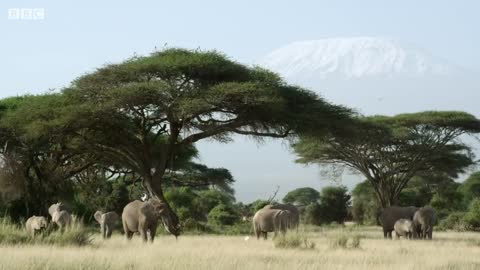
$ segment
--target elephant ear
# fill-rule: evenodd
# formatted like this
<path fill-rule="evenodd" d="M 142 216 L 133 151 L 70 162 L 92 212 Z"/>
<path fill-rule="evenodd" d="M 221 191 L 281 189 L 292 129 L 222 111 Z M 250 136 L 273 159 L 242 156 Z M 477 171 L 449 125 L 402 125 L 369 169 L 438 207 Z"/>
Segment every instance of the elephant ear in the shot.
<path fill-rule="evenodd" d="M 99 211 L 96 211 L 94 215 L 95 220 L 100 224 L 101 224 L 101 219 L 103 212 Z"/>

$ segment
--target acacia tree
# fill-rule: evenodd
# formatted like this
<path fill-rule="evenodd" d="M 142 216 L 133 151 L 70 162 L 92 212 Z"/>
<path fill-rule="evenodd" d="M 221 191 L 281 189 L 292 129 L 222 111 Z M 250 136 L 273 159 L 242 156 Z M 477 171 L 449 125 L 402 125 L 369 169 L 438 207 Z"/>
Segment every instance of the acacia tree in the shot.
<path fill-rule="evenodd" d="M 383 116 L 360 117 L 356 125 L 350 127 L 352 136 L 305 136 L 293 147 L 300 157 L 297 161 L 301 163 L 340 164 L 351 168 L 363 174 L 373 187 L 382 207 L 390 206 L 396 203 L 401 192 L 413 176 L 442 172 L 454 177 L 475 162 L 470 147 L 460 141 L 459 137 L 465 134 L 472 134 L 480 132 L 480 121 L 473 116 L 463 112 L 436 112 L 430 111 L 410 114 L 403 114 L 391 117 Z"/>
<path fill-rule="evenodd" d="M 304 187 L 302 188 L 298 188 L 287 193 L 283 199 L 283 202 L 286 203 L 297 204 L 295 205 L 305 206 L 309 205 L 309 204 L 318 202 L 318 201 L 320 197 L 320 193 L 316 190 L 312 188 L 308 187 Z"/>
<path fill-rule="evenodd" d="M 251 68 L 232 61 L 216 51 L 193 51 L 181 49 L 168 49 L 143 57 L 135 57 L 119 64 L 108 65 L 75 80 L 69 88 L 63 91 L 73 103 L 78 104 L 77 109 L 70 112 L 75 115 L 71 124 L 77 126 L 78 134 L 91 149 L 112 164 L 132 171 L 140 175 L 143 183 L 149 195 L 165 201 L 162 186 L 167 169 L 174 168 L 178 154 L 184 147 L 203 139 L 210 138 L 224 142 L 229 141 L 232 134 L 238 134 L 262 137 L 284 138 L 300 130 L 329 130 L 336 127 L 339 122 L 349 118 L 350 110 L 327 103 L 311 92 L 286 84 L 275 74 L 259 68 Z M 172 212 L 172 219 L 177 220 L 176 215 Z"/>
<path fill-rule="evenodd" d="M 25 203 L 26 215 L 29 215 L 30 210 L 36 213 L 45 213 L 47 204 L 66 196 L 71 196 L 71 186 L 67 183 L 71 177 L 94 164 L 94 157 L 84 149 L 75 137 L 75 133 L 65 124 L 69 120 L 63 118 L 64 110 L 68 110 L 61 94 L 48 94 L 44 95 L 8 98 L 0 101 L 0 143 L 3 147 L 0 154 L 11 162 L 9 170 L 16 171 L 15 182 L 20 188 Z"/>

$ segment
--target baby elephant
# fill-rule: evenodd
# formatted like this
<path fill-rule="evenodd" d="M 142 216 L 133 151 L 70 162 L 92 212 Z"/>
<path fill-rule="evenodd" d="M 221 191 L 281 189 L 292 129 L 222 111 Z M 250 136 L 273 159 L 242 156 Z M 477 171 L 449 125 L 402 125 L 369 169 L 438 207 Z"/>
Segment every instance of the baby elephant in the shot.
<path fill-rule="evenodd" d="M 104 213 L 101 211 L 96 211 L 94 215 L 95 220 L 100 224 L 102 236 L 105 240 L 105 238 L 110 238 L 112 234 L 113 230 L 116 225 L 120 220 L 120 219 L 117 213 L 113 212 L 114 211 Z"/>
<path fill-rule="evenodd" d="M 394 227 L 395 233 L 396 231 L 397 238 L 400 238 L 400 236 L 404 237 L 408 239 L 412 239 L 414 231 L 414 225 L 412 220 L 406 219 L 400 219 L 395 222 Z"/>
<path fill-rule="evenodd" d="M 49 208 L 48 211 L 52 218 L 52 222 L 56 224 L 60 228 L 58 229 L 63 229 L 71 223 L 71 215 L 64 208 L 63 204 L 59 202 L 59 203 L 52 204 Z"/>
<path fill-rule="evenodd" d="M 26 227 L 27 233 L 34 237 L 36 233 L 41 231 L 42 230 L 47 228 L 48 223 L 46 218 L 42 216 L 31 216 L 26 222 Z"/>

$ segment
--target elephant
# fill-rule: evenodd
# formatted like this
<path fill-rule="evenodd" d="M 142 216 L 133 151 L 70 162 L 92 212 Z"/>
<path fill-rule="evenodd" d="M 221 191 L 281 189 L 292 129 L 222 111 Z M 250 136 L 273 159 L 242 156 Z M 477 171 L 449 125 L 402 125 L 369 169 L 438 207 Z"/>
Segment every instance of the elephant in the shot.
<path fill-rule="evenodd" d="M 413 220 L 413 216 L 418 208 L 412 206 L 408 207 L 390 206 L 382 210 L 381 217 L 384 235 L 384 238 L 392 238 L 392 232 L 394 229 L 394 225 L 397 220 L 402 219 L 406 219 Z"/>
<path fill-rule="evenodd" d="M 67 210 L 65 210 L 63 205 L 61 202 L 53 204 L 49 207 L 48 211 L 52 218 L 52 222 L 56 224 L 59 228 L 59 229 L 63 229 L 68 225 L 70 224 L 72 219 L 70 214 L 69 214 Z"/>
<path fill-rule="evenodd" d="M 26 225 L 25 223 L 27 233 L 34 237 L 36 233 L 41 231 L 42 230 L 47 228 L 48 224 L 48 223 L 47 219 L 43 216 L 35 216 L 35 215 L 26 220 Z"/>
<path fill-rule="evenodd" d="M 158 220 L 161 219 L 164 226 L 167 231 L 177 237 L 180 235 L 180 227 L 175 215 L 172 213 L 168 205 L 160 200 L 155 198 L 152 198 L 144 202 L 137 200 L 131 202 L 124 207 L 122 215 L 122 222 L 124 231 L 126 235 L 127 239 L 131 239 L 134 233 L 139 232 L 144 242 L 148 240 L 147 231 L 150 235 L 150 241 L 153 242 L 155 237 Z"/>
<path fill-rule="evenodd" d="M 436 213 L 434 209 L 428 206 L 426 206 L 419 209 L 414 213 L 413 220 L 414 225 L 415 229 L 414 233 L 421 239 L 432 239 L 432 235 L 433 227 L 436 221 Z"/>
<path fill-rule="evenodd" d="M 271 209 L 261 209 L 256 212 L 253 218 L 253 229 L 258 240 L 261 234 L 266 241 L 268 232 L 274 232 L 274 239 L 279 231 L 284 235 L 289 227 L 290 220 L 292 219 L 292 215 L 289 210 Z"/>
<path fill-rule="evenodd" d="M 112 211 L 104 213 L 101 211 L 96 211 L 94 215 L 95 220 L 100 224 L 102 237 L 105 239 L 111 237 L 113 231 L 115 226 L 119 222 L 120 218 L 118 214 Z"/>
<path fill-rule="evenodd" d="M 269 204 L 263 207 L 265 209 L 270 209 L 287 210 L 290 212 L 291 216 L 288 226 L 292 229 L 298 229 L 300 219 L 300 215 L 299 211 L 297 207 L 291 204 L 279 204 L 271 205 L 273 204 Z"/>
<path fill-rule="evenodd" d="M 408 239 L 412 239 L 414 232 L 414 228 L 413 221 L 409 219 L 400 219 L 396 221 L 394 225 L 394 228 L 397 238 L 400 238 L 400 236 L 404 237 Z"/>

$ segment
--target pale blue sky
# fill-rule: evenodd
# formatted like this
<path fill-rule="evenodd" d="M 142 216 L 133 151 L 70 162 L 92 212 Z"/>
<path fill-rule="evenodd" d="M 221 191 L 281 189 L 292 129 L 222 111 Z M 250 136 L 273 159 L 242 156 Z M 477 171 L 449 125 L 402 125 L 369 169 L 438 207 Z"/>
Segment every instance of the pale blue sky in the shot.
<path fill-rule="evenodd" d="M 127 4 L 119 1 L 46 1 L 22 1 L 2 0 L 0 7 L 0 98 L 25 93 L 41 93 L 50 88 L 60 88 L 76 77 L 108 62 L 118 62 L 136 53 L 145 54 L 165 45 L 193 48 L 218 49 L 234 59 L 250 64 L 272 50 L 293 41 L 317 39 L 330 37 L 371 36 L 387 36 L 411 42 L 433 53 L 468 69 L 480 71 L 479 1 L 355 1 L 290 1 L 274 0 L 252 1 L 131 1 Z M 251 190 L 245 185 L 237 186 L 239 197 L 246 201 L 269 193 L 275 183 L 271 171 L 257 172 L 258 168 L 250 167 L 247 163 L 259 164 L 246 153 L 239 151 L 238 165 L 222 164 L 222 158 L 208 156 L 228 148 L 216 146 L 218 151 L 209 152 L 210 146 L 202 146 L 204 161 L 213 165 L 230 167 L 239 182 L 249 183 L 256 173 L 262 174 L 262 188 Z M 285 155 L 279 169 L 281 175 L 295 174 L 300 179 L 298 185 L 321 186 L 316 168 L 305 169 L 296 165 L 289 165 L 295 156 Z M 8 8 L 45 8 L 46 16 L 44 21 L 21 21 L 8 19 Z M 268 159 L 271 165 L 268 169 L 275 170 L 277 149 L 289 150 L 277 144 L 275 149 L 265 146 L 252 156 L 264 155 L 263 160 Z M 251 142 L 249 147 L 243 149 L 258 149 Z M 289 166 L 296 167 L 288 171 Z"/>

